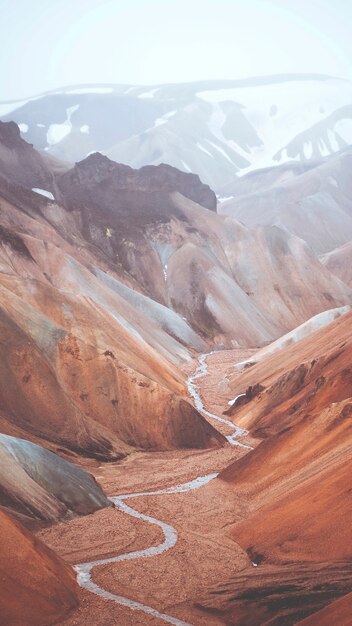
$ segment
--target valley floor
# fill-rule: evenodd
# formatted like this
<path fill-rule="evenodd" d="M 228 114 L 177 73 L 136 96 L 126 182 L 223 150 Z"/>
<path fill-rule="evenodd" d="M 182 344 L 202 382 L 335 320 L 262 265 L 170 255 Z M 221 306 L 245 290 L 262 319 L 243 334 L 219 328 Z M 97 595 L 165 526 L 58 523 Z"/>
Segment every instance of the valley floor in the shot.
<path fill-rule="evenodd" d="M 92 571 L 92 581 L 101 588 L 113 594 L 139 602 L 177 619 L 172 623 L 216 626 L 221 623 L 218 618 L 197 609 L 193 603 L 205 590 L 233 574 L 253 567 L 246 553 L 226 535 L 227 526 L 246 515 L 246 501 L 228 498 L 228 490 L 222 499 L 218 483 L 215 491 L 211 480 L 206 486 L 183 493 L 138 496 L 128 500 L 127 504 L 142 513 L 171 525 L 177 532 L 177 542 L 175 546 L 159 555 L 96 566 Z M 218 450 L 134 453 L 123 461 L 88 468 L 109 496 L 160 490 L 191 481 L 200 476 L 217 473 L 234 460 L 247 453 L 245 448 L 229 445 Z M 81 563 L 141 550 L 162 543 L 164 539 L 162 531 L 158 526 L 130 516 L 114 507 L 42 530 L 38 535 L 51 547 L 72 564 Z M 154 626 L 166 622 L 159 618 L 119 604 L 80 589 L 80 608 L 64 622 L 65 626 L 106 626 L 116 624 L 123 626 Z M 209 374 L 199 380 L 199 387 L 206 397 L 206 409 L 222 415 L 216 390 L 220 386 L 226 396 L 225 370 L 232 364 L 250 356 L 237 351 L 229 351 L 207 356 Z M 225 424 L 217 424 L 226 436 L 228 428 Z M 247 437 L 242 440 L 251 445 L 255 443 Z"/>

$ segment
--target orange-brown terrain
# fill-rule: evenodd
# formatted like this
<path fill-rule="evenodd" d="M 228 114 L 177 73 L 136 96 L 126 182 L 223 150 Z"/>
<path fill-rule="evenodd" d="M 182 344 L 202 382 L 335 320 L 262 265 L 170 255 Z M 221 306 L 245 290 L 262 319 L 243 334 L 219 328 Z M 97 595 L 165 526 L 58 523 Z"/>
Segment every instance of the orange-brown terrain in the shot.
<path fill-rule="evenodd" d="M 352 288 L 345 274 L 318 257 L 302 239 L 276 225 L 248 226 L 216 211 L 216 195 L 195 176 L 165 165 L 132 170 L 96 152 L 72 167 L 36 151 L 20 137 L 17 125 L 0 123 L 0 512 L 4 538 L 1 556 L 1 624 L 91 626 L 112 624 L 154 626 L 158 624 L 228 626 L 292 625 L 303 620 L 346 618 L 352 579 L 351 518 L 352 314 Z M 30 609 L 27 594 L 35 599 L 43 587 L 43 594 Z M 11 570 L 8 551 L 17 556 Z"/>
<path fill-rule="evenodd" d="M 78 589 L 73 570 L 59 557 L 39 540 L 0 510 L 0 571 L 1 579 L 0 612 L 1 624 L 12 626 L 44 626 L 48 624 L 60 622 L 66 614 L 78 606 Z"/>

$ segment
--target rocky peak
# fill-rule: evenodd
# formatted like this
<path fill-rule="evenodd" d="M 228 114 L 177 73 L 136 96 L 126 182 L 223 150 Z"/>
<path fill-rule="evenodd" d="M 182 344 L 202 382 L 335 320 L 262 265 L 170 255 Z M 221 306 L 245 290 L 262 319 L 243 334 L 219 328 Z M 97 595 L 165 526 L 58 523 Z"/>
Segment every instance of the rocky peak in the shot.
<path fill-rule="evenodd" d="M 108 180 L 116 193 L 120 190 L 154 192 L 152 191 L 178 192 L 197 203 L 208 209 L 216 212 L 217 201 L 216 196 L 209 186 L 202 183 L 198 175 L 183 172 L 167 164 L 162 164 L 155 166 L 145 166 L 138 170 L 124 164 L 116 163 L 101 153 L 97 152 L 90 155 L 85 159 L 77 163 L 71 171 L 64 175 L 67 183 L 69 177 L 74 184 L 83 184 L 91 187 Z"/>
<path fill-rule="evenodd" d="M 20 130 L 18 126 L 15 122 L 0 122 L 0 143 L 6 147 L 11 149 L 15 149 L 27 147 L 33 148 L 31 144 L 27 144 L 20 136 Z"/>

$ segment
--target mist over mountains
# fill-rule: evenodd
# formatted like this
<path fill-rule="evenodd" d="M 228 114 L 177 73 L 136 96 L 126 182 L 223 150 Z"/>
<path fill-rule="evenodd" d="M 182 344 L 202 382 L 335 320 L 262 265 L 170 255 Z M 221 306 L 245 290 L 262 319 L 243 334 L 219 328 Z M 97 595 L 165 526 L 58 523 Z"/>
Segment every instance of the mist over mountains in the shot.
<path fill-rule="evenodd" d="M 0 114 L 3 121 L 13 120 L 20 125 L 22 136 L 37 148 L 68 162 L 83 160 L 90 152 L 99 151 L 115 161 L 139 168 L 145 165 L 167 163 L 183 171 L 196 173 L 220 195 L 230 195 L 227 186 L 234 182 L 236 175 L 294 160 L 304 164 L 318 161 L 347 147 L 352 142 L 352 85 L 350 81 L 321 75 L 299 74 L 255 78 L 246 80 L 208 81 L 181 84 L 141 86 L 113 85 L 77 85 L 56 90 L 16 103 L 0 105 Z"/>

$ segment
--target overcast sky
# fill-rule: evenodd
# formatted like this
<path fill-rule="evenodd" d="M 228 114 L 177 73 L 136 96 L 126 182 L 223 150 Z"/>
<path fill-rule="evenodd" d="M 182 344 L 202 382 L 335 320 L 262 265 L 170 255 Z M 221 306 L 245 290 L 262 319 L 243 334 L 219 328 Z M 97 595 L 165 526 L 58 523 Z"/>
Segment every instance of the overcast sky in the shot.
<path fill-rule="evenodd" d="M 2 24 L 0 44 L 0 100 L 22 98 L 50 89 L 72 84 L 89 83 L 111 83 L 148 84 L 189 81 L 201 79 L 234 78 L 292 72 L 316 72 L 352 79 L 352 39 L 351 35 L 352 13 L 352 0 L 0 0 L 0 12 Z"/>

